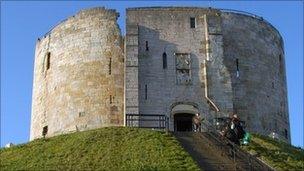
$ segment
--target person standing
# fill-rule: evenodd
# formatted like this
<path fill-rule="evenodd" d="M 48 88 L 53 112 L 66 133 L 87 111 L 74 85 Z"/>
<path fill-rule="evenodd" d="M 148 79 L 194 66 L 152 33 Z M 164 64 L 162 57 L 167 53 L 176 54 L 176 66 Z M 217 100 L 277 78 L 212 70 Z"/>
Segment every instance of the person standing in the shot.
<path fill-rule="evenodd" d="M 245 132 L 241 124 L 241 122 L 237 114 L 233 114 L 231 121 L 231 130 L 233 131 L 234 135 L 234 137 L 233 142 L 238 145 L 240 145 L 240 140 L 244 138 Z"/>
<path fill-rule="evenodd" d="M 199 113 L 196 113 L 194 117 L 193 118 L 194 128 L 194 132 L 201 132 L 201 125 L 202 119 Z"/>

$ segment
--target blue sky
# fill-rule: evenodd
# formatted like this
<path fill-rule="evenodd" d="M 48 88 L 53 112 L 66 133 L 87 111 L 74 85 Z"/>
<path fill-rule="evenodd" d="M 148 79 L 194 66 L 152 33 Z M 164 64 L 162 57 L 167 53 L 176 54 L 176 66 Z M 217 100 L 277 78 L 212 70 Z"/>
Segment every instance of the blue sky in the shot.
<path fill-rule="evenodd" d="M 104 1 L 75 2 L 71 1 L 61 2 L 57 1 L 41 2 L 2 2 L 1 3 L 1 147 L 10 141 L 16 144 L 28 142 L 29 138 L 33 73 L 35 44 L 36 40 L 50 30 L 50 28 L 62 20 L 77 13 L 80 9 L 99 6 L 116 9 L 120 13 L 119 24 L 123 33 L 125 33 L 125 9 L 128 7 L 151 6 L 192 6 L 209 7 L 231 9 L 246 11 L 261 16 L 277 28 L 283 37 L 285 48 L 287 76 L 289 108 L 292 142 L 293 145 L 303 147 L 303 68 L 303 2 L 265 1 L 252 1 L 248 2 L 240 1 L 233 2 L 217 1 L 149 1 L 114 1 L 110 2 Z"/>

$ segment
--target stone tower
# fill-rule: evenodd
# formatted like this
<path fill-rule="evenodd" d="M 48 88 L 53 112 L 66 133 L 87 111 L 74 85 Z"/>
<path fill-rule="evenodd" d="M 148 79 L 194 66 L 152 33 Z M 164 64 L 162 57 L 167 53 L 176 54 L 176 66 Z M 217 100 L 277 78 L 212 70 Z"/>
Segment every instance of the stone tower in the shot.
<path fill-rule="evenodd" d="M 30 140 L 41 137 L 44 129 L 47 137 L 72 131 L 91 129 L 103 126 L 112 126 L 123 125 L 124 94 L 123 92 L 124 86 L 123 43 L 119 28 L 116 21 L 119 14 L 113 10 L 108 10 L 104 8 L 95 8 L 84 10 L 62 22 L 56 26 L 46 35 L 36 43 L 33 94 L 31 129 Z"/>
<path fill-rule="evenodd" d="M 230 113 L 235 112 L 246 122 L 247 130 L 266 135 L 276 132 L 283 140 L 290 141 L 284 54 L 282 38 L 277 30 L 269 23 L 262 18 L 248 13 L 230 10 L 223 10 L 207 8 L 183 7 L 144 7 L 127 9 L 126 44 L 126 113 L 153 114 L 165 114 L 169 117 L 170 131 L 191 129 L 191 118 L 195 113 L 199 112 L 211 123 L 215 117 L 227 117 Z"/>
<path fill-rule="evenodd" d="M 143 117 L 147 115 L 166 115 L 169 119 L 169 131 L 191 130 L 192 122 L 192 116 L 196 113 L 200 113 L 206 118 L 206 122 L 212 123 L 214 118 L 221 117 L 226 117 L 233 112 L 238 114 L 240 118 L 246 122 L 247 130 L 266 135 L 276 132 L 281 139 L 290 142 L 286 79 L 283 41 L 281 35 L 270 23 L 255 15 L 238 11 L 207 8 L 185 7 L 143 7 L 141 8 L 128 8 L 126 16 L 126 37 L 123 43 L 117 23 L 118 12 L 101 8 L 95 8 L 82 11 L 57 25 L 43 38 L 37 42 L 35 61 L 31 134 L 31 139 L 42 137 L 44 132 L 47 136 L 51 136 L 72 131 L 91 129 L 106 126 L 113 126 L 124 125 L 125 116 L 131 114 L 139 115 Z M 150 126 L 156 123 L 138 122 L 141 127 Z"/>

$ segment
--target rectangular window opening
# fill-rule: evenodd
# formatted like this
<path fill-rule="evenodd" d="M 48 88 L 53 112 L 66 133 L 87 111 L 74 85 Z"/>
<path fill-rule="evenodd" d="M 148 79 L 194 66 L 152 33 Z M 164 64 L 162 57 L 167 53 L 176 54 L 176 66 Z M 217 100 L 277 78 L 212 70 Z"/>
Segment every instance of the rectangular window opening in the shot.
<path fill-rule="evenodd" d="M 149 51 L 149 48 L 148 41 L 145 41 L 145 47 L 146 51 Z"/>
<path fill-rule="evenodd" d="M 112 104 L 112 95 L 110 95 L 110 104 Z"/>
<path fill-rule="evenodd" d="M 193 17 L 191 17 L 190 20 L 190 28 L 196 28 L 196 19 Z"/>

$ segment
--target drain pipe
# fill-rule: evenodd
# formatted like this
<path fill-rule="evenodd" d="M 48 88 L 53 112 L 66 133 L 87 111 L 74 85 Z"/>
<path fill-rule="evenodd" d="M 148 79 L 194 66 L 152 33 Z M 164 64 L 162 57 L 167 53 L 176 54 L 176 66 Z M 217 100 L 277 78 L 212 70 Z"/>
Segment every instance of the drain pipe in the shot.
<path fill-rule="evenodd" d="M 204 14 L 204 20 L 205 34 L 205 38 L 206 44 L 205 42 L 206 48 L 205 46 L 206 50 L 206 58 L 203 62 L 204 69 L 204 73 L 205 77 L 204 76 L 205 86 L 205 97 L 209 103 L 213 106 L 217 113 L 218 112 L 220 111 L 216 104 L 208 97 L 208 87 L 207 70 L 207 63 L 210 59 L 210 42 L 208 29 L 207 16 L 208 15 Z"/>

